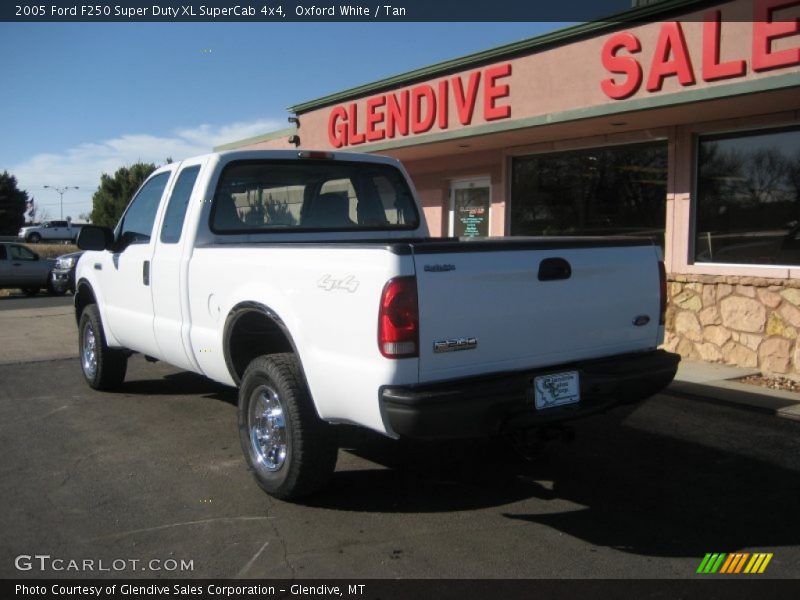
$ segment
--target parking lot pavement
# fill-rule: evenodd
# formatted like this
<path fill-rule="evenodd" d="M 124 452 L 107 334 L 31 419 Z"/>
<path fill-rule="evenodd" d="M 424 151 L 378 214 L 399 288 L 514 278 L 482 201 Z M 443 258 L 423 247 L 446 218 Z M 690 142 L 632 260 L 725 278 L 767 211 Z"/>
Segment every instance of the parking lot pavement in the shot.
<path fill-rule="evenodd" d="M 553 443 L 532 463 L 517 458 L 497 443 L 479 442 L 438 446 L 408 446 L 366 434 L 342 431 L 343 448 L 331 487 L 302 506 L 280 502 L 263 494 L 245 470 L 236 430 L 235 391 L 202 378 L 134 357 L 125 386 L 117 393 L 92 392 L 84 385 L 77 358 L 0 366 L 0 501 L 4 509 L 0 514 L 0 577 L 43 575 L 14 569 L 15 556 L 40 553 L 60 558 L 192 560 L 194 569 L 186 572 L 123 571 L 122 575 L 214 577 L 560 577 L 692 577 L 706 552 L 758 551 L 775 552 L 765 577 L 793 577 L 800 574 L 800 529 L 796 528 L 800 482 L 800 423 L 667 394 L 646 401 L 619 426 L 611 414 L 580 423 L 575 443 Z"/>
<path fill-rule="evenodd" d="M 48 307 L 18 308 L 0 310 L 0 328 L 2 343 L 0 343 L 0 365 L 64 358 L 77 356 L 77 329 L 71 299 L 58 298 L 68 303 Z M 3 297 L 0 301 L 0 306 L 4 306 L 14 301 Z M 29 305 L 33 299 L 20 302 L 17 306 Z"/>

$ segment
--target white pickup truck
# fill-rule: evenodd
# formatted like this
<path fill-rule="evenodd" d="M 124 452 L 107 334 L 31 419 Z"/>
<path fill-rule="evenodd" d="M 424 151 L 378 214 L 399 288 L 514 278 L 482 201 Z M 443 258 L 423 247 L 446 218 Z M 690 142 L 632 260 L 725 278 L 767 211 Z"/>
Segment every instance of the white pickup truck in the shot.
<path fill-rule="evenodd" d="M 55 240 L 62 241 L 70 241 L 75 242 L 83 225 L 72 224 L 71 221 L 64 220 L 62 221 L 51 221 L 45 222 L 40 225 L 31 225 L 22 227 L 17 234 L 19 238 L 29 243 L 38 243 L 41 241 Z"/>
<path fill-rule="evenodd" d="M 135 195 L 115 230 L 85 225 L 77 244 L 86 251 L 77 268 L 75 304 L 82 371 L 91 388 L 110 389 L 123 383 L 128 356 L 135 351 L 239 388 L 238 417 L 240 440 L 249 467 L 261 487 L 274 496 L 292 500 L 321 488 L 334 471 L 337 453 L 333 424 L 356 424 L 393 437 L 436 439 L 496 435 L 569 420 L 647 398 L 669 384 L 677 370 L 678 356 L 662 351 L 665 283 L 659 248 L 646 238 L 505 238 L 474 241 L 430 237 L 407 172 L 397 160 L 370 155 L 299 151 L 237 151 L 207 155 L 167 165 L 154 172 Z"/>

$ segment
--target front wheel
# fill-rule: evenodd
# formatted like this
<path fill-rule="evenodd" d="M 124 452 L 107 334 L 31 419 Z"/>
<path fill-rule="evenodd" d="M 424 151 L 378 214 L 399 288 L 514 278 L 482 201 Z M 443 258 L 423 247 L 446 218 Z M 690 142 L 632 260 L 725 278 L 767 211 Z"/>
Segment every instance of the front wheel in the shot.
<path fill-rule="evenodd" d="M 36 244 L 40 242 L 41 240 L 41 235 L 37 233 L 32 233 L 26 238 L 26 242 Z"/>
<path fill-rule="evenodd" d="M 90 304 L 82 312 L 79 324 L 79 352 L 83 374 L 89 386 L 94 389 L 101 390 L 110 390 L 119 386 L 124 380 L 127 367 L 127 357 L 121 350 L 109 348 L 106 343 L 99 311 L 96 304 Z"/>
<path fill-rule="evenodd" d="M 53 296 L 63 296 L 68 290 L 65 288 L 56 287 L 50 279 L 47 286 L 48 290 L 48 293 Z"/>
<path fill-rule="evenodd" d="M 286 500 L 294 500 L 319 490 L 328 482 L 335 468 L 338 450 L 330 426 L 318 417 L 300 369 L 299 361 L 294 354 L 285 353 L 258 357 L 252 361 L 245 371 L 239 391 L 238 420 L 241 444 L 248 466 L 261 488 L 274 497 Z"/>

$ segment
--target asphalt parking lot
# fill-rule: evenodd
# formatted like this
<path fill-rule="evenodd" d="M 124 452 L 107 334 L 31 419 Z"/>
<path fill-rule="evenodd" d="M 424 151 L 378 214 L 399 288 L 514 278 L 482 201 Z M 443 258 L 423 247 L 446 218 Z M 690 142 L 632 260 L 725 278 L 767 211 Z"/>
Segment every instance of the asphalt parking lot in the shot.
<path fill-rule="evenodd" d="M 800 423 L 670 390 L 645 402 L 619 424 L 612 414 L 578 424 L 574 443 L 552 443 L 533 462 L 520 459 L 499 444 L 479 442 L 442 446 L 407 445 L 344 429 L 337 471 L 329 489 L 300 506 L 277 501 L 262 493 L 245 469 L 236 432 L 235 391 L 138 356 L 131 359 L 127 381 L 118 393 L 93 392 L 83 382 L 77 358 L 74 324 L 66 298 L 64 306 L 0 309 L 4 351 L 0 356 L 0 531 L 0 577 L 118 576 L 155 577 L 338 578 L 693 578 L 703 556 L 710 552 L 774 552 L 763 578 L 800 576 Z M 142 561 L 119 572 L 20 571 L 14 566 L 17 556 L 37 554 L 66 559 Z M 193 562 L 191 571 L 151 570 L 141 565 L 169 559 Z M 42 328 L 51 334 L 48 342 L 24 332 Z"/>

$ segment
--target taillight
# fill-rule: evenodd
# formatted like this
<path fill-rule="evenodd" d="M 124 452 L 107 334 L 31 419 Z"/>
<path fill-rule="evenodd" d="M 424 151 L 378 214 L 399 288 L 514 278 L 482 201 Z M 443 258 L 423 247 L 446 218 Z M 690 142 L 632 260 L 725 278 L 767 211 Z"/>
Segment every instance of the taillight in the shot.
<path fill-rule="evenodd" d="M 667 287 L 665 265 L 663 261 L 658 261 L 659 271 L 660 295 L 660 308 L 659 325 L 665 325 L 665 317 L 667 305 Z"/>
<path fill-rule="evenodd" d="M 388 359 L 418 357 L 419 339 L 419 319 L 416 278 L 411 276 L 392 279 L 385 285 L 381 298 L 379 314 L 378 335 L 378 343 L 381 354 Z"/>

